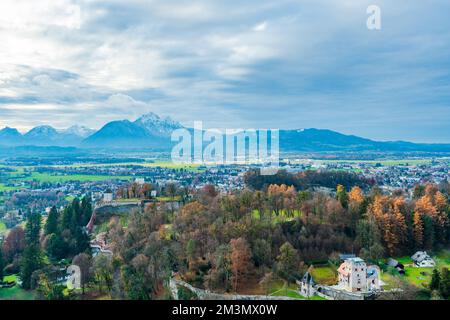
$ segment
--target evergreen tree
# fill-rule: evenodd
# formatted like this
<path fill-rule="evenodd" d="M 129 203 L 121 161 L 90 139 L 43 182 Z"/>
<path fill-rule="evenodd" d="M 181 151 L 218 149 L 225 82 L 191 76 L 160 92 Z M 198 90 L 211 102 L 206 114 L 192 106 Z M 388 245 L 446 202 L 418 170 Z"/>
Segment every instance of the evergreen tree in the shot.
<path fill-rule="evenodd" d="M 51 209 L 46 222 L 45 227 L 45 234 L 48 235 L 55 233 L 57 233 L 58 227 L 58 212 L 55 206 L 54 205 Z"/>
<path fill-rule="evenodd" d="M 439 271 L 436 269 L 434 269 L 432 274 L 432 278 L 430 284 L 430 290 L 439 290 L 440 286 L 441 279 Z"/>
<path fill-rule="evenodd" d="M 67 244 L 65 243 L 63 239 L 59 233 L 53 233 L 48 237 L 47 242 L 47 252 L 49 256 L 57 260 L 59 260 L 66 257 L 68 252 Z"/>
<path fill-rule="evenodd" d="M 449 299 L 450 297 L 450 272 L 448 268 L 443 268 L 441 273 L 440 286 L 439 290 L 442 297 L 446 299 Z"/>
<path fill-rule="evenodd" d="M 82 226 L 86 226 L 88 223 L 91 217 L 92 213 L 92 207 L 91 198 L 88 196 L 84 196 L 81 203 L 82 220 L 81 222 Z"/>
<path fill-rule="evenodd" d="M 32 289 L 32 278 L 33 272 L 37 270 L 41 267 L 42 263 L 42 254 L 40 248 L 40 244 L 39 240 L 41 225 L 41 214 L 32 214 L 28 215 L 25 232 L 26 247 L 23 254 L 21 261 L 21 271 L 22 287 L 25 289 Z"/>
<path fill-rule="evenodd" d="M 25 238 L 27 245 L 39 245 L 40 234 L 41 228 L 41 215 L 39 214 L 29 214 L 27 218 L 26 226 L 25 231 Z"/>
<path fill-rule="evenodd" d="M 337 188 L 336 196 L 343 208 L 348 208 L 349 197 L 343 185 L 338 185 Z"/>
<path fill-rule="evenodd" d="M 85 252 L 90 248 L 90 239 L 84 228 L 78 226 L 75 231 L 74 234 L 75 242 L 75 246 L 72 250 L 73 254 L 77 254 Z"/>

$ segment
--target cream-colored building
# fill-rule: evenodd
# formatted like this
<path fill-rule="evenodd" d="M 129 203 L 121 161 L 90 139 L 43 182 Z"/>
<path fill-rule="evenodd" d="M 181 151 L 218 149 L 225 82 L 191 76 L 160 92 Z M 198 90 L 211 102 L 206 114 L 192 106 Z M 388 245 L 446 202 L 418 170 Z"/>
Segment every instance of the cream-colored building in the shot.
<path fill-rule="evenodd" d="M 354 258 L 350 258 L 344 261 L 341 265 L 338 270 L 339 278 L 339 282 L 338 286 L 344 290 L 351 292 L 369 292 L 373 291 L 380 290 L 380 271 L 377 266 L 367 265 L 363 259 L 356 257 Z"/>

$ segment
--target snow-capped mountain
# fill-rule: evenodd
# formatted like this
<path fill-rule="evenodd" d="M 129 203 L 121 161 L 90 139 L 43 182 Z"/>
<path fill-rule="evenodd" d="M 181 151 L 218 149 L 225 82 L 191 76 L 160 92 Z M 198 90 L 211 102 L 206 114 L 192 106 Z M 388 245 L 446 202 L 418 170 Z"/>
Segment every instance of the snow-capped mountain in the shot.
<path fill-rule="evenodd" d="M 78 125 L 75 125 L 60 131 L 60 133 L 68 135 L 72 135 L 84 138 L 86 138 L 96 132 L 94 130 L 87 127 Z"/>
<path fill-rule="evenodd" d="M 162 118 L 152 112 L 139 117 L 136 121 L 132 122 L 127 120 L 110 122 L 103 126 L 100 130 L 93 134 L 83 141 L 83 146 L 96 147 L 110 147 L 114 148 L 121 147 L 132 148 L 145 147 L 160 148 L 164 149 L 170 146 L 170 137 L 173 130 L 183 127 L 181 124 L 169 118 Z"/>
<path fill-rule="evenodd" d="M 7 127 L 1 130 L 0 131 L 0 145 L 13 146 L 25 145 L 34 146 L 76 146 L 80 144 L 83 139 L 95 132 L 94 130 L 80 126 L 73 126 L 67 129 L 59 130 L 47 125 L 41 125 L 43 126 L 38 126 L 32 129 L 23 135 L 16 129 Z"/>
<path fill-rule="evenodd" d="M 76 125 L 64 130 L 57 130 L 50 126 L 37 126 L 24 135 L 15 129 L 7 127 L 0 131 L 0 146 L 64 146 L 117 149 L 136 149 L 143 148 L 168 151 L 173 145 L 170 138 L 173 130 L 183 128 L 181 124 L 169 118 L 162 118 L 152 112 L 139 117 L 135 122 L 127 120 L 109 122 L 96 132 L 88 128 Z M 294 152 L 350 151 L 405 152 L 415 151 L 436 152 L 450 152 L 450 144 L 419 144 L 399 141 L 387 142 L 381 142 L 350 135 L 346 135 L 330 130 L 310 128 L 312 129 L 280 130 L 280 150 Z"/>
<path fill-rule="evenodd" d="M 138 118 L 134 123 L 139 126 L 143 128 L 151 134 L 157 136 L 166 137 L 170 137 L 172 131 L 183 127 L 181 124 L 173 120 L 169 117 L 162 118 L 152 112 L 144 115 Z"/>
<path fill-rule="evenodd" d="M 38 138 L 39 139 L 44 138 L 48 138 L 52 139 L 54 137 L 58 135 L 58 134 L 57 130 L 52 127 L 47 125 L 42 125 L 44 126 L 39 126 L 32 129 L 24 135 L 25 138 L 30 139 L 34 139 Z"/>

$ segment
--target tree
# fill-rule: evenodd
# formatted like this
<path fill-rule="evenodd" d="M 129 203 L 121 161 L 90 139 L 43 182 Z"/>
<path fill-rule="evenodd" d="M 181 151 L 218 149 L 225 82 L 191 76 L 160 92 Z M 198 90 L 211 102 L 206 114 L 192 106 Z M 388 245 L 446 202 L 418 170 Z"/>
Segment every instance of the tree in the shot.
<path fill-rule="evenodd" d="M 105 285 L 109 293 L 112 291 L 113 279 L 113 272 L 112 257 L 109 255 L 103 254 L 99 254 L 93 258 L 93 271 L 97 282 L 99 286 L 99 291 L 102 291 L 102 286 Z"/>
<path fill-rule="evenodd" d="M 15 257 L 20 255 L 23 251 L 25 247 L 25 232 L 21 226 L 15 226 L 9 233 L 4 241 L 3 246 L 4 257 L 5 263 L 9 263 L 13 261 Z"/>
<path fill-rule="evenodd" d="M 39 214 L 32 214 L 28 216 L 26 224 L 25 233 L 25 238 L 27 245 L 39 245 L 41 226 L 41 215 Z"/>
<path fill-rule="evenodd" d="M 76 256 L 72 259 L 72 264 L 78 266 L 80 269 L 81 274 L 80 277 L 80 282 L 82 289 L 83 296 L 85 292 L 85 288 L 86 284 L 90 282 L 91 278 L 91 271 L 92 261 L 91 256 L 85 253 L 81 253 Z"/>
<path fill-rule="evenodd" d="M 52 234 L 57 233 L 58 229 L 58 212 L 55 206 L 53 206 L 50 211 L 45 225 L 45 234 L 48 235 Z"/>
<path fill-rule="evenodd" d="M 354 203 L 361 204 L 364 200 L 364 195 L 360 187 L 356 186 L 352 188 L 348 195 L 349 201 Z"/>
<path fill-rule="evenodd" d="M 381 243 L 381 235 L 378 227 L 373 218 L 368 219 L 360 220 L 357 225 L 356 232 L 357 236 L 355 241 L 361 248 L 360 254 L 363 258 L 367 259 L 371 259 L 375 260 L 381 258 L 384 254 L 384 249 Z"/>
<path fill-rule="evenodd" d="M 233 288 L 236 293 L 239 283 L 244 280 L 246 275 L 249 273 L 251 265 L 251 251 L 249 246 L 247 242 L 244 238 L 240 238 L 236 239 L 232 239 L 230 242 L 231 252 L 231 258 L 230 256 L 231 263 L 231 267 Z"/>
<path fill-rule="evenodd" d="M 81 226 L 86 226 L 88 223 L 91 217 L 92 213 L 92 208 L 91 197 L 89 196 L 85 196 L 82 198 L 81 205 Z"/>
<path fill-rule="evenodd" d="M 165 191 L 168 197 L 170 197 L 173 201 L 176 195 L 178 189 L 176 184 L 172 183 L 168 183 L 165 188 Z"/>
<path fill-rule="evenodd" d="M 441 274 L 440 282 L 440 286 L 439 291 L 441 295 L 444 299 L 449 299 L 450 297 L 450 272 L 448 268 L 443 268 Z"/>
<path fill-rule="evenodd" d="M 48 236 L 46 242 L 46 249 L 49 256 L 57 260 L 61 259 L 67 256 L 68 250 L 67 244 L 66 244 L 61 236 L 58 231 L 58 233 L 57 234 L 53 233 Z"/>
<path fill-rule="evenodd" d="M 188 266 L 190 270 L 192 266 L 195 259 L 196 249 L 196 241 L 192 239 L 189 239 L 186 246 L 186 254 L 188 261 Z"/>
<path fill-rule="evenodd" d="M 231 270 L 230 253 L 230 246 L 226 244 L 224 245 L 220 245 L 215 251 L 212 256 L 211 262 L 212 266 L 207 275 L 205 281 L 207 288 L 214 290 L 221 289 L 225 291 L 229 289 L 230 285 Z"/>
<path fill-rule="evenodd" d="M 4 277 L 3 270 L 5 266 L 3 255 L 3 252 L 1 242 L 0 245 L 0 283 L 3 279 L 3 275 Z"/>
<path fill-rule="evenodd" d="M 413 194 L 413 199 L 418 199 L 424 196 L 425 192 L 425 186 L 421 185 L 417 185 L 414 187 Z"/>
<path fill-rule="evenodd" d="M 419 212 L 415 212 L 414 215 L 413 221 L 414 225 L 414 236 L 415 244 L 417 249 L 421 249 L 423 246 L 423 231 L 424 227 L 423 226 L 423 222 L 421 214 Z"/>
<path fill-rule="evenodd" d="M 25 231 L 25 237 L 26 247 L 23 254 L 21 261 L 21 271 L 22 287 L 25 289 L 32 289 L 32 276 L 35 271 L 40 269 L 42 265 L 43 261 L 42 252 L 41 253 L 39 238 L 41 226 L 41 214 L 30 214 L 28 216 Z"/>
<path fill-rule="evenodd" d="M 266 294 L 269 294 L 271 289 L 270 286 L 274 279 L 274 276 L 272 272 L 268 272 L 270 273 L 265 273 L 263 278 L 260 280 L 259 284 L 263 287 Z"/>
<path fill-rule="evenodd" d="M 298 272 L 299 260 L 297 251 L 289 242 L 285 242 L 280 248 L 280 252 L 277 258 L 277 270 L 280 276 L 289 281 L 293 281 L 296 277 Z"/>
<path fill-rule="evenodd" d="M 339 184 L 337 187 L 336 197 L 339 201 L 344 209 L 348 207 L 349 198 L 344 186 Z"/>
<path fill-rule="evenodd" d="M 58 284 L 53 281 L 50 280 L 48 276 L 45 272 L 40 272 L 38 278 L 38 286 L 37 290 L 38 292 L 44 299 L 49 300 L 63 300 L 65 299 L 64 292 L 65 286 Z"/>
<path fill-rule="evenodd" d="M 436 269 L 434 269 L 432 275 L 431 281 L 430 284 L 430 290 L 439 290 L 440 286 L 441 279 L 439 271 Z"/>
<path fill-rule="evenodd" d="M 254 260 L 256 266 L 260 266 L 265 265 L 270 266 L 271 258 L 271 248 L 270 244 L 267 240 L 263 239 L 256 239 L 254 242 L 253 248 L 252 253 L 253 251 L 253 262 Z"/>

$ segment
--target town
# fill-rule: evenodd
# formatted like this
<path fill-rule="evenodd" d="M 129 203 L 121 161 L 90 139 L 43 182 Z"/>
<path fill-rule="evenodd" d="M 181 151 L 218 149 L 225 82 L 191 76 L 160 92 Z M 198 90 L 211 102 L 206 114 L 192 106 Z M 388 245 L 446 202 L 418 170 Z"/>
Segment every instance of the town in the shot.
<path fill-rule="evenodd" d="M 394 241 L 397 249 L 390 247 L 391 237 L 380 233 L 379 245 L 388 246 L 384 249 L 359 238 L 360 227 L 344 219 L 342 227 L 353 229 L 342 235 L 332 213 L 342 214 L 348 210 L 368 210 L 377 216 L 376 201 L 395 201 L 375 197 L 370 194 L 381 194 L 419 205 L 416 199 L 430 197 L 430 203 L 437 203 L 434 197 L 449 193 L 449 163 L 447 159 L 384 159 L 367 161 L 300 159 L 291 157 L 280 160 L 280 171 L 275 177 L 259 177 L 251 172 L 261 169 L 259 165 L 244 164 L 208 166 L 204 165 L 182 165 L 160 160 L 139 160 L 109 163 L 22 164 L 18 165 L 5 164 L 1 166 L 0 240 L 9 248 L 11 237 L 17 237 L 30 223 L 32 217 L 41 216 L 47 229 L 53 229 L 62 244 L 52 244 L 54 235 L 40 243 L 58 269 L 46 274 L 47 281 L 63 288 L 61 298 L 78 296 L 77 290 L 64 285 L 72 279 L 68 273 L 71 253 L 88 248 L 93 260 L 111 259 L 121 254 L 114 235 L 120 227 L 129 231 L 137 216 L 150 214 L 150 225 L 158 225 L 159 241 L 177 244 L 181 241 L 188 251 L 188 264 L 171 270 L 170 285 L 166 292 L 161 288 L 152 293 L 157 296 L 165 292 L 175 299 L 299 299 L 354 300 L 415 297 L 438 290 L 427 291 L 438 276 L 445 282 L 450 253 L 435 243 L 436 239 L 425 240 L 427 230 L 421 237 L 422 244 L 414 252 L 406 245 L 400 247 L 401 240 Z M 181 227 L 190 229 L 202 221 L 192 225 L 182 222 L 190 211 L 214 210 L 218 200 L 221 205 L 216 209 L 227 215 L 244 206 L 243 217 L 250 213 L 249 219 L 271 234 L 274 228 L 292 228 L 295 221 L 306 226 L 312 223 L 307 217 L 318 214 L 315 208 L 310 214 L 311 207 L 324 205 L 328 208 L 320 214 L 329 215 L 331 225 L 340 240 L 332 245 L 326 238 L 316 239 L 321 250 L 304 248 L 294 249 L 288 241 L 277 249 L 279 256 L 266 256 L 258 250 L 276 250 L 266 248 L 271 243 L 255 242 L 252 246 L 253 254 L 244 265 L 245 283 L 221 283 L 224 279 L 207 280 L 215 273 L 202 275 L 201 268 L 212 268 L 217 261 L 204 262 L 196 233 L 186 238 L 180 237 Z M 42 294 L 39 288 L 31 293 L 19 288 L 23 280 L 17 272 L 20 265 L 10 250 L 5 249 L 10 263 L 4 270 L 6 274 L 2 290 L 15 290 L 30 297 Z M 250 248 L 243 238 L 230 240 L 231 247 L 245 255 Z M 61 233 L 60 228 L 68 228 L 69 232 L 85 239 L 74 247 Z M 67 215 L 82 209 L 77 228 L 63 221 L 72 221 Z M 55 222 L 64 224 L 56 229 L 46 226 L 58 216 Z M 106 295 L 103 289 L 99 292 L 93 289 L 91 298 Z M 217 213 L 210 212 L 209 221 L 214 225 L 218 221 L 211 220 Z M 244 199 L 258 197 L 258 192 L 263 192 L 259 201 Z M 400 204 L 399 210 L 406 212 L 407 206 Z M 385 221 L 381 219 L 379 228 L 385 228 Z M 335 188 L 336 183 L 349 186 Z M 434 233 L 444 232 L 436 226 Z M 421 248 L 426 248 L 434 254 L 428 254 Z M 290 180 L 293 186 L 284 186 Z M 66 247 L 65 251 L 60 251 L 59 246 Z M 154 285 L 162 286 L 158 279 Z M 369 200 L 369 207 L 362 204 Z M 117 294 L 109 291 L 109 297 Z M 440 294 L 446 296 L 445 288 Z"/>

